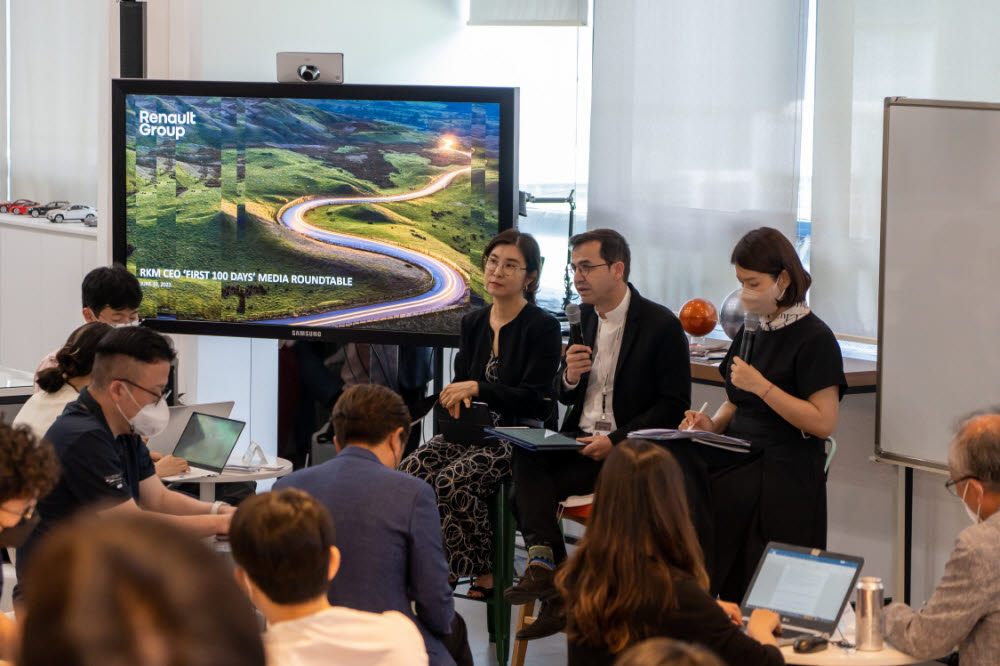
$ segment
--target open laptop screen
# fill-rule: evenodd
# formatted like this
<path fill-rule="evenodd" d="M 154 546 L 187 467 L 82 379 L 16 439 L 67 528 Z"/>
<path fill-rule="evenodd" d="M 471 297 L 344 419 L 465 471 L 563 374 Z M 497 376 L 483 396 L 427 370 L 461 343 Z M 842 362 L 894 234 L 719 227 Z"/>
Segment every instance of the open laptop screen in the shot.
<path fill-rule="evenodd" d="M 194 412 L 191 416 L 174 450 L 174 455 L 186 459 L 190 465 L 218 472 L 222 471 L 246 423 L 240 421 Z"/>
<path fill-rule="evenodd" d="M 854 586 L 863 564 L 863 559 L 823 551 L 785 547 L 779 544 L 770 544 L 764 555 L 744 600 L 743 610 L 748 613 L 755 608 L 772 609 L 784 618 L 798 618 L 826 623 L 836 623 Z"/>

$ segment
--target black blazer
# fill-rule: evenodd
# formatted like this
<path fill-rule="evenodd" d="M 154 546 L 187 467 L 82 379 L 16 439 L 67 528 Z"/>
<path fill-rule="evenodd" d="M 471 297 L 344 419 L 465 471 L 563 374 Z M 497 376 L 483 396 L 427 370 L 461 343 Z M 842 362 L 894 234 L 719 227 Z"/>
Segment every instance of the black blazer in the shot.
<path fill-rule="evenodd" d="M 646 428 L 676 428 L 690 407 L 691 387 L 689 344 L 679 319 L 667 308 L 642 297 L 630 283 L 631 296 L 615 373 L 612 407 L 617 427 L 608 437 L 615 444 L 625 439 L 629 431 Z M 560 402 L 571 406 L 561 429 L 565 432 L 577 431 L 590 373 L 584 374 L 575 389 L 566 390 L 562 379 L 565 368 L 563 360 L 557 381 Z M 592 347 L 596 339 L 598 317 L 592 305 L 583 304 L 581 308 L 581 321 L 585 343 Z"/>
<path fill-rule="evenodd" d="M 562 340 L 559 323 L 554 317 L 535 305 L 528 303 L 514 319 L 499 330 L 499 383 L 486 382 L 485 371 L 492 349 L 493 331 L 489 324 L 490 306 L 483 307 L 464 316 L 461 323 L 460 346 L 454 361 L 454 382 L 476 380 L 479 387 L 478 400 L 487 403 L 491 409 L 498 412 L 504 425 L 514 425 L 518 419 L 533 419 L 544 421 L 552 414 L 555 403 L 553 378 L 558 371 Z"/>

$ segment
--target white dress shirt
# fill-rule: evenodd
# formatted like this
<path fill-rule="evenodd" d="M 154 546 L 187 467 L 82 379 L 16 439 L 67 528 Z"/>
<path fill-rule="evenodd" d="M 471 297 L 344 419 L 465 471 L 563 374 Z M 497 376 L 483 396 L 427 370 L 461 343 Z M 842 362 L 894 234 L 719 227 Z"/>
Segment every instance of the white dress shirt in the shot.
<path fill-rule="evenodd" d="M 413 622 L 396 610 L 377 614 L 341 607 L 333 607 L 309 616 L 270 625 L 264 636 L 268 666 L 317 666 L 331 664 L 342 666 L 427 666 L 428 660 L 422 636 Z"/>
<path fill-rule="evenodd" d="M 631 290 L 627 289 L 621 303 L 602 317 L 598 315 L 597 333 L 591 369 L 578 427 L 585 432 L 594 434 L 596 424 L 600 421 L 610 422 L 610 428 L 599 433 L 606 435 L 618 428 L 613 413 L 613 401 L 615 370 L 619 356 L 626 318 L 631 296 Z M 565 387 L 571 389 L 575 386 L 567 384 L 564 374 L 563 380 Z"/>

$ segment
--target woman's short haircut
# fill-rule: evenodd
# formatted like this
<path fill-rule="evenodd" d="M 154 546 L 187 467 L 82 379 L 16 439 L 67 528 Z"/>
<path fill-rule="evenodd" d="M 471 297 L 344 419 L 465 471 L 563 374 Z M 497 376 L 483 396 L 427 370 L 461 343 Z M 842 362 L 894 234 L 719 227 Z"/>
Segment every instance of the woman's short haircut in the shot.
<path fill-rule="evenodd" d="M 530 276 L 532 272 L 536 272 L 534 278 L 529 278 L 525 285 L 524 296 L 530 303 L 535 303 L 535 296 L 538 289 L 542 264 L 540 249 L 536 240 L 532 235 L 512 229 L 508 229 L 494 236 L 486 246 L 482 255 L 482 267 L 485 271 L 486 264 L 491 253 L 498 245 L 514 245 L 520 250 L 525 260 L 526 276 Z"/>
<path fill-rule="evenodd" d="M 706 648 L 688 643 L 664 637 L 658 637 L 645 640 L 620 653 L 613 666 L 724 666 L 723 661 L 713 653 Z"/>
<path fill-rule="evenodd" d="M 127 376 L 128 364 L 135 361 L 148 364 L 164 361 L 171 362 L 175 359 L 176 354 L 168 338 L 157 332 L 141 326 L 127 326 L 113 329 L 102 337 L 98 344 L 92 371 L 92 384 L 97 387 L 104 388 L 116 377 Z"/>
<path fill-rule="evenodd" d="M 56 455 L 52 447 L 47 441 L 37 439 L 27 425 L 12 426 L 4 422 L 3 416 L 0 414 L 0 502 L 18 499 L 35 499 L 43 497 L 49 493 L 58 480 L 59 468 Z"/>
<path fill-rule="evenodd" d="M 323 505 L 303 491 L 291 488 L 252 496 L 242 502 L 232 520 L 229 535 L 233 558 L 246 572 L 255 585 L 273 602 L 286 605 L 306 602 L 326 594 L 329 584 L 330 549 L 335 543 L 335 532 L 332 518 Z"/>
<path fill-rule="evenodd" d="M 125 308 L 138 309 L 143 297 L 140 285 L 136 277 L 131 273 L 121 263 L 116 263 L 111 266 L 99 267 L 92 270 L 85 276 L 81 286 L 83 307 L 89 308 L 96 317 L 106 307 L 116 310 Z"/>
<path fill-rule="evenodd" d="M 84 377 L 91 374 L 98 344 L 105 334 L 113 330 L 111 326 L 99 321 L 94 321 L 77 328 L 69 337 L 64 345 L 56 354 L 57 365 L 39 372 L 36 380 L 40 388 L 46 392 L 53 393 L 61 389 L 69 379 Z"/>
<path fill-rule="evenodd" d="M 570 240 L 570 247 L 574 248 L 591 241 L 598 241 L 600 245 L 600 256 L 609 266 L 618 262 L 622 262 L 624 266 L 623 280 L 627 281 L 630 274 L 630 248 L 625 238 L 618 232 L 612 229 L 603 228 L 590 230 L 573 236 Z"/>
<path fill-rule="evenodd" d="M 731 263 L 744 269 L 770 275 L 776 280 L 784 269 L 790 277 L 790 283 L 783 296 L 778 302 L 778 307 L 785 307 L 804 301 L 812 280 L 810 275 L 804 268 L 791 242 L 778 230 L 767 227 L 762 227 L 746 233 L 738 242 L 731 255 Z"/>
<path fill-rule="evenodd" d="M 334 406 L 331 418 L 335 435 L 342 446 L 353 444 L 378 445 L 397 429 L 403 427 L 402 439 L 405 443 L 409 435 L 411 416 L 408 408 L 400 396 L 389 388 L 375 384 L 359 384 L 346 389 Z"/>
<path fill-rule="evenodd" d="M 265 666 L 265 656 L 255 613 L 245 594 L 237 586 L 223 558 L 184 531 L 144 512 L 104 516 L 86 515 L 55 528 L 34 552 L 25 574 L 26 610 L 19 666 L 69 666 L 157 664 L 192 666 Z"/>

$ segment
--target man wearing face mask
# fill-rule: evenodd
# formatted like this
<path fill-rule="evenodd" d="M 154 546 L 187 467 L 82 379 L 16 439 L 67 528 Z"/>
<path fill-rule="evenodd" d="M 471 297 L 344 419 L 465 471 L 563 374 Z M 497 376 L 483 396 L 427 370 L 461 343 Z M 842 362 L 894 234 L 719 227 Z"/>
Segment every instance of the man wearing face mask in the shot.
<path fill-rule="evenodd" d="M 1000 505 L 1000 406 L 964 419 L 950 445 L 948 458 L 950 479 L 944 486 L 961 501 L 973 524 L 958 535 L 955 547 L 946 565 L 942 579 L 919 612 L 900 602 L 893 603 L 886 609 L 886 639 L 900 650 L 919 658 L 930 660 L 942 657 L 957 647 L 961 666 L 984 666 L 996 663 L 1000 650 Z"/>
<path fill-rule="evenodd" d="M 55 484 L 60 473 L 53 448 L 46 441 L 38 441 L 27 426 L 13 426 L 6 424 L 0 415 L 0 548 L 20 547 L 37 522 L 36 504 L 39 498 L 47 494 Z M 0 612 L 0 659 L 13 660 L 17 636 L 15 624 L 4 614 Z M 0 593 L 4 583 L 0 571 Z"/>
<path fill-rule="evenodd" d="M 839 344 L 830 328 L 811 311 L 805 300 L 811 281 L 789 240 L 779 231 L 766 227 L 747 232 L 735 247 L 730 258 L 743 289 L 743 308 L 760 316 L 760 325 L 747 358 L 740 358 L 744 330 L 740 329 L 719 369 L 726 382 L 727 401 L 711 416 L 689 410 L 678 427 L 724 433 L 752 442 L 750 454 L 738 454 L 702 447 L 701 456 L 711 480 L 711 502 L 714 522 L 715 562 L 711 589 L 725 600 L 739 603 L 769 540 L 822 549 L 826 544 L 826 504 L 824 440 L 833 433 L 846 383 Z"/>
<path fill-rule="evenodd" d="M 133 512 L 143 510 L 155 512 L 200 537 L 227 533 L 233 507 L 219 503 L 202 502 L 187 495 L 166 489 L 157 476 L 143 437 L 153 437 L 165 428 L 169 417 L 164 393 L 175 352 L 165 337 L 147 328 L 123 327 L 111 331 L 98 342 L 90 386 L 82 388 L 78 399 L 68 405 L 46 433 L 45 439 L 53 444 L 63 473 L 55 488 L 37 504 L 41 521 L 22 548 L 18 550 L 17 569 L 22 570 L 35 544 L 56 524 L 80 510 L 89 507 L 101 513 Z"/>
<path fill-rule="evenodd" d="M 377 384 L 358 384 L 347 389 L 336 402 L 331 416 L 338 456 L 322 464 L 295 472 L 275 482 L 274 489 L 295 488 L 309 493 L 328 509 L 337 528 L 337 546 L 341 555 L 340 571 L 329 586 L 328 601 L 333 605 L 375 613 L 398 611 L 415 622 L 424 640 L 430 666 L 472 665 L 464 621 L 455 611 L 435 492 L 425 481 L 397 470 L 409 432 L 411 415 L 401 397 L 390 389 Z"/>

